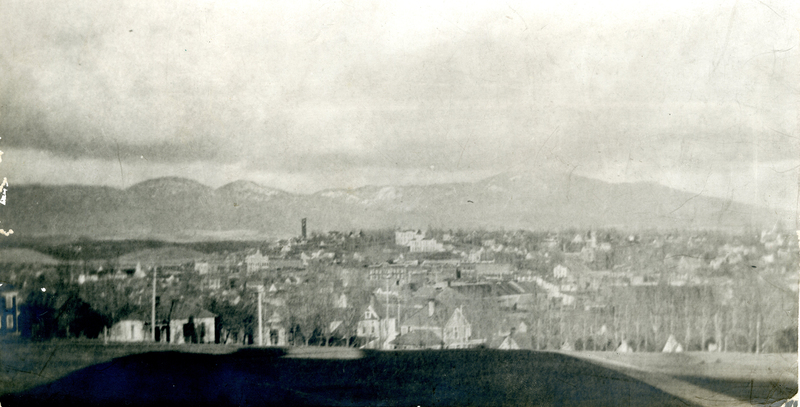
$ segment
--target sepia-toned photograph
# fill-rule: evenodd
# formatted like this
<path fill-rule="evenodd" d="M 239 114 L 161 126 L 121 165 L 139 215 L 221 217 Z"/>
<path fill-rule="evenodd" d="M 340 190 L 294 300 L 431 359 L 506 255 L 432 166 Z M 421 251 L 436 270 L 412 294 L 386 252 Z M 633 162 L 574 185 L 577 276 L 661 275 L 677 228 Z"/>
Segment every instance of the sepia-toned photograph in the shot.
<path fill-rule="evenodd" d="M 0 0 L 0 406 L 19 406 L 675 406 L 798 406 L 798 317 L 800 277 L 800 131 L 800 6 L 789 0 L 615 1 L 263 1 L 241 0 L 110 1 Z"/>

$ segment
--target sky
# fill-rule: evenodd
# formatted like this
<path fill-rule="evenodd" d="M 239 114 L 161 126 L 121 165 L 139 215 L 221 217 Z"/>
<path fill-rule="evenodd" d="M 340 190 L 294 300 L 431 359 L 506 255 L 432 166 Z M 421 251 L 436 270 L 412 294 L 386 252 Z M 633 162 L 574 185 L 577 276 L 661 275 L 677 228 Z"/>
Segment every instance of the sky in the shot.
<path fill-rule="evenodd" d="M 503 172 L 566 171 L 611 182 L 654 182 L 691 192 L 789 210 L 797 208 L 800 137 L 797 130 L 800 48 L 797 24 L 800 8 L 789 1 L 757 0 L 658 2 L 475 2 L 453 1 L 397 2 L 324 1 L 300 2 L 230 1 L 74 1 L 0 0 L 0 148 L 3 152 L 0 173 L 11 184 L 93 184 L 125 188 L 147 179 L 166 176 L 188 177 L 213 187 L 243 179 L 292 192 L 307 193 L 330 188 L 474 181 Z"/>

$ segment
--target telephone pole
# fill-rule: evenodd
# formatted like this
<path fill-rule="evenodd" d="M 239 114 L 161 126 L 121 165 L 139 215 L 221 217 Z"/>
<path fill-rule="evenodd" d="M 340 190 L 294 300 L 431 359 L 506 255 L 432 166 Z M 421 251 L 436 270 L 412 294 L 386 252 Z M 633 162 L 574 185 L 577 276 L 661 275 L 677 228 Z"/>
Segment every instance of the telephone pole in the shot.
<path fill-rule="evenodd" d="M 257 306 L 258 318 L 258 346 L 264 346 L 263 339 L 263 333 L 262 310 L 262 301 L 263 289 L 259 286 L 258 293 L 258 302 Z"/>
<path fill-rule="evenodd" d="M 386 311 L 384 325 L 386 332 L 386 340 L 388 340 L 389 336 L 389 309 L 390 311 L 389 304 L 389 281 L 387 278 L 386 283 Z M 383 349 L 383 344 L 381 341 L 380 347 L 381 345 L 381 349 Z"/>
<path fill-rule="evenodd" d="M 152 339 L 154 343 L 156 340 L 156 329 L 155 325 L 156 321 L 156 277 L 157 269 L 155 266 L 153 269 L 153 279 L 152 294 L 151 323 L 151 327 Z"/>

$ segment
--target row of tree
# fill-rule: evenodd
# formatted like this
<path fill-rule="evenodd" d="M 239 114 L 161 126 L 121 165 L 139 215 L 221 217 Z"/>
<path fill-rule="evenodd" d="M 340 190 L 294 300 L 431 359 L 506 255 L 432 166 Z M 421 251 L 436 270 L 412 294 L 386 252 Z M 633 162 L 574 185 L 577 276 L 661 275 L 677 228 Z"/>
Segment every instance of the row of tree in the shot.
<path fill-rule="evenodd" d="M 660 351 L 669 336 L 673 334 L 686 350 L 718 350 L 736 352 L 793 352 L 798 348 L 791 338 L 797 333 L 798 303 L 797 295 L 788 290 L 784 295 L 769 295 L 777 289 L 765 281 L 754 279 L 720 287 L 704 286 L 675 287 L 666 285 L 635 287 L 609 287 L 598 302 L 605 306 L 589 311 L 558 307 L 532 318 L 541 346 L 560 347 L 567 343 L 579 349 L 587 348 L 605 350 L 611 346 L 618 346 L 625 340 L 636 351 Z"/>

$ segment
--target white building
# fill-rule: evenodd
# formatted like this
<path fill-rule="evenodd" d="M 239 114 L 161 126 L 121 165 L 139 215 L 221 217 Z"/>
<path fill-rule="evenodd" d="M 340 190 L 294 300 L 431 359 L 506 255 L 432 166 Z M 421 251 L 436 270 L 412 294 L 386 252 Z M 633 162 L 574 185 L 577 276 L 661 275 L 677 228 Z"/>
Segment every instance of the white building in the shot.
<path fill-rule="evenodd" d="M 568 277 L 569 273 L 569 269 L 561 264 L 560 264 L 553 268 L 554 277 L 558 279 L 559 278 L 564 278 Z"/>
<path fill-rule="evenodd" d="M 247 272 L 251 273 L 263 270 L 269 266 L 269 260 L 268 256 L 263 256 L 259 249 L 255 254 L 246 256 L 245 261 Z"/>
<path fill-rule="evenodd" d="M 409 248 L 411 253 L 418 252 L 439 252 L 444 251 L 443 244 L 438 242 L 434 239 L 424 239 L 422 240 L 413 240 L 408 243 Z"/>
<path fill-rule="evenodd" d="M 113 325 L 109 332 L 110 340 L 121 342 L 141 342 L 145 340 L 144 321 L 135 318 L 133 319 L 125 319 L 120 321 Z"/>
<path fill-rule="evenodd" d="M 417 240 L 423 240 L 425 235 L 421 231 L 415 230 L 409 230 L 407 231 L 395 231 L 395 244 L 402 246 L 408 246 L 409 242 Z"/>
<path fill-rule="evenodd" d="M 371 349 L 390 349 L 389 342 L 395 339 L 398 335 L 397 328 L 397 322 L 396 318 L 386 318 L 378 314 L 376 307 L 371 304 L 367 308 L 358 323 L 357 328 L 357 336 L 367 339 L 368 343 L 364 346 Z"/>

